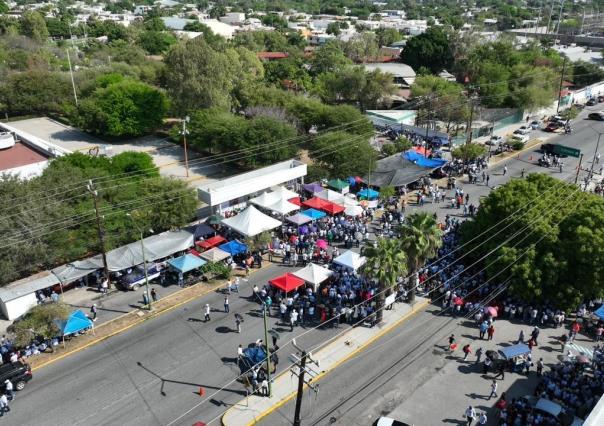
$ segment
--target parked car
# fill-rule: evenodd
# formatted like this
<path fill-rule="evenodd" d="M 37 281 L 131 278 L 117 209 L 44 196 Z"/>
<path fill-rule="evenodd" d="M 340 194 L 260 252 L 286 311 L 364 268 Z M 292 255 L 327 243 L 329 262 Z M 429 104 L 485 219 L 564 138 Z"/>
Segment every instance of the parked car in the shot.
<path fill-rule="evenodd" d="M 13 383 L 14 389 L 20 391 L 24 389 L 27 382 L 33 378 L 30 366 L 28 364 L 17 361 L 18 362 L 7 363 L 0 366 L 0 383 L 4 383 L 4 381 L 8 379 Z"/>
<path fill-rule="evenodd" d="M 598 103 L 596 99 L 594 98 L 590 98 L 586 103 L 587 106 L 594 106 Z"/>
<path fill-rule="evenodd" d="M 525 135 L 530 133 L 532 129 L 531 127 L 527 125 L 523 125 L 518 129 L 514 131 L 514 133 L 519 134 Z"/>
<path fill-rule="evenodd" d="M 564 128 L 564 126 L 558 122 L 550 122 L 543 130 L 547 132 L 556 132 Z"/>
<path fill-rule="evenodd" d="M 600 103 L 604 102 L 604 95 L 601 95 L 597 97 L 598 104 L 599 103 Z"/>
<path fill-rule="evenodd" d="M 532 122 L 531 120 L 530 127 L 535 130 L 537 129 L 540 129 L 542 126 L 541 122 L 537 120 L 533 120 Z"/>
<path fill-rule="evenodd" d="M 391 418 L 382 416 L 377 420 L 373 423 L 373 426 L 413 426 L 403 422 Z"/>
<path fill-rule="evenodd" d="M 124 290 L 137 290 L 140 286 L 145 284 L 145 274 L 143 265 L 139 265 L 134 267 L 131 272 L 125 275 L 121 276 L 118 281 L 118 285 Z M 147 264 L 147 277 L 149 281 L 151 281 L 159 277 L 160 273 L 155 264 Z"/>
<path fill-rule="evenodd" d="M 598 112 L 590 113 L 587 118 L 591 120 L 604 121 L 604 111 L 602 111 Z"/>
<path fill-rule="evenodd" d="M 504 141 L 502 136 L 493 135 L 489 140 L 485 142 L 486 145 L 490 145 L 495 146 Z"/>

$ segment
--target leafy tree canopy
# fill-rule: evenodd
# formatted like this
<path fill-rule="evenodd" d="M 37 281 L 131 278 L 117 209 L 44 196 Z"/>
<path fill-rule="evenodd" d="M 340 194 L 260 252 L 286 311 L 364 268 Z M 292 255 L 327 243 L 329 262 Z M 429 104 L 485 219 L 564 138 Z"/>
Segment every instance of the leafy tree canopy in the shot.
<path fill-rule="evenodd" d="M 329 177 L 336 178 L 340 178 L 367 173 L 375 168 L 375 164 L 377 157 L 377 151 L 369 144 L 369 136 L 357 135 L 353 135 L 344 131 L 332 131 L 311 139 L 309 155 L 315 165 L 319 165 L 325 169 Z"/>
<path fill-rule="evenodd" d="M 434 73 L 438 73 L 444 69 L 450 69 L 454 60 L 450 43 L 446 32 L 439 27 L 430 27 L 427 31 L 410 39 L 407 43 L 401 55 L 401 61 L 417 70 L 420 66 L 424 66 L 428 68 Z"/>

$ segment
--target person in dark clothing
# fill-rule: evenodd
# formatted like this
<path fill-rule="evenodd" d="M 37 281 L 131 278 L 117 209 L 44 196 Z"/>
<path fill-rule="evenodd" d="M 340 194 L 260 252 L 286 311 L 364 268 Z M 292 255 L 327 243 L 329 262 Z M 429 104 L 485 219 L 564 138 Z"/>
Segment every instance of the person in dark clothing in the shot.
<path fill-rule="evenodd" d="M 496 379 L 500 376 L 503 381 L 505 378 L 505 365 L 502 363 L 501 363 L 498 368 L 498 372 L 494 379 Z"/>

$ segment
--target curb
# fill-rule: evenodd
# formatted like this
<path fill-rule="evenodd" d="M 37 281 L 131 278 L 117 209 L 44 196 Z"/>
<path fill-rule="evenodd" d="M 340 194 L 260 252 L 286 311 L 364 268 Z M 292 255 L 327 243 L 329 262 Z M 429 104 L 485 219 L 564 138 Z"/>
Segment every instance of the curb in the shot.
<path fill-rule="evenodd" d="M 322 378 L 359 353 L 363 351 L 377 340 L 416 314 L 422 311 L 431 303 L 431 299 L 426 299 L 421 303 L 413 306 L 411 311 L 407 313 L 397 320 L 383 329 L 371 338 L 365 343 L 346 356 L 336 362 L 329 370 L 323 371 L 313 379 L 313 383 L 318 381 Z M 253 421 L 247 424 L 247 426 L 253 425 L 290 401 L 296 394 L 296 392 L 291 392 L 268 409 L 254 417 Z M 223 420 L 229 411 L 241 403 L 241 400 L 229 408 L 221 417 L 221 425 L 227 426 Z M 287 374 L 289 370 L 285 370 L 274 379 Z M 335 343 L 335 341 L 331 341 L 326 347 Z M 345 336 L 349 333 L 344 333 L 341 337 Z M 305 389 L 308 387 L 305 383 Z"/>

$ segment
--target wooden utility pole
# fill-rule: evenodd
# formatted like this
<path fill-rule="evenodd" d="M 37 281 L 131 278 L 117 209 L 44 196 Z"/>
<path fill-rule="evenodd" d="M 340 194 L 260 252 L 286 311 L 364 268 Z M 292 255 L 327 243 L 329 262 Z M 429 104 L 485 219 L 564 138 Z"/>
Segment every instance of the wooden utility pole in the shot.
<path fill-rule="evenodd" d="M 298 388 L 297 392 L 296 401 L 295 411 L 293 425 L 296 426 L 300 426 L 301 424 L 300 413 L 301 415 L 301 407 L 303 398 L 304 384 L 304 379 L 307 356 L 306 351 L 302 351 L 299 370 L 298 379 Z"/>
<path fill-rule="evenodd" d="M 99 212 L 98 193 L 91 179 L 86 187 L 93 197 L 96 219 L 97 229 L 100 249 L 102 256 L 103 265 L 105 278 L 107 281 L 108 286 L 110 286 L 110 278 L 107 260 L 105 243 L 104 234 L 104 230 L 102 224 L 101 216 Z"/>
<path fill-rule="evenodd" d="M 185 164 L 186 176 L 188 179 L 189 175 L 188 156 L 186 135 L 187 136 L 188 132 L 186 128 L 187 123 L 190 121 L 190 117 L 186 116 L 185 118 L 181 120 L 182 122 L 182 129 L 181 133 L 183 137 L 184 158 Z"/>
<path fill-rule="evenodd" d="M 558 95 L 557 107 L 556 114 L 558 114 L 560 108 L 561 96 L 563 84 L 565 73 L 567 58 L 568 57 L 564 56 L 563 63 L 563 68 L 560 80 Z"/>
<path fill-rule="evenodd" d="M 575 182 L 574 180 L 575 185 L 577 184 L 580 171 L 581 171 L 581 166 L 583 158 L 583 154 L 580 154 L 580 158 L 578 167 L 577 168 L 577 172 L 575 178 Z"/>

